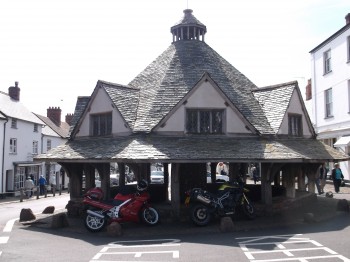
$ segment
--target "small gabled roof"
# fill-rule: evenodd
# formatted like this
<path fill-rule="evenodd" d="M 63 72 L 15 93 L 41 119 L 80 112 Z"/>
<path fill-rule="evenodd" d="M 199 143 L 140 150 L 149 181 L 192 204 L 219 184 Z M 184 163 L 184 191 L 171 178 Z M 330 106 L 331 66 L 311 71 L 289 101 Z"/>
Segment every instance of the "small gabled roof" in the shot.
<path fill-rule="evenodd" d="M 42 116 L 38 114 L 34 114 L 45 123 L 45 126 L 42 131 L 43 134 L 51 136 L 56 134 L 62 138 L 68 138 L 69 131 L 70 127 L 67 122 L 61 122 L 59 127 L 49 118 L 44 116 Z"/>
<path fill-rule="evenodd" d="M 271 126 L 276 134 L 280 128 L 281 124 L 283 120 L 289 105 L 295 86 L 296 82 L 290 82 L 286 83 L 277 85 L 269 86 L 253 90 L 253 94 L 259 103 Z"/>
<path fill-rule="evenodd" d="M 176 41 L 142 72 L 133 80 L 129 84 L 129 86 L 140 89 L 139 103 L 136 120 L 134 126 L 134 132 L 150 132 L 195 85 L 201 78 L 204 73 L 209 73 L 212 78 L 215 82 L 225 94 L 230 101 L 253 126 L 262 134 L 274 134 L 259 104 L 252 94 L 251 90 L 258 88 L 244 75 L 223 58 L 208 45 L 202 41 L 188 41 Z"/>
<path fill-rule="evenodd" d="M 72 123 L 73 127 L 71 131 L 71 136 L 75 134 L 81 122 L 89 109 L 90 104 L 93 103 L 95 97 L 100 89 L 104 90 L 116 109 L 121 115 L 126 123 L 128 124 L 131 130 L 133 126 L 135 121 L 136 116 L 136 112 L 138 104 L 139 89 L 126 86 L 114 83 L 98 80 L 95 89 L 90 97 L 79 97 L 77 103 Z"/>
<path fill-rule="evenodd" d="M 0 92 L 0 110 L 5 117 L 9 117 L 21 120 L 38 124 L 43 124 L 41 120 L 33 113 L 28 109 L 19 101 L 18 101 L 11 99 L 9 95 L 3 92 Z"/>
<path fill-rule="evenodd" d="M 311 133 L 315 134 L 311 124 L 311 121 L 308 116 L 298 85 L 298 81 L 290 81 L 292 82 L 281 83 L 281 84 L 264 87 L 253 90 L 253 93 L 260 105 L 269 122 L 271 127 L 277 135 L 281 125 L 291 101 L 292 96 L 295 90 L 303 110 L 310 129 L 311 127 Z"/>
<path fill-rule="evenodd" d="M 138 107 L 139 89 L 132 88 L 125 86 L 108 82 L 102 81 L 100 79 L 99 83 L 100 87 L 104 88 L 114 104 L 124 119 L 128 124 L 131 129 L 132 129 L 135 121 L 137 108 Z"/>

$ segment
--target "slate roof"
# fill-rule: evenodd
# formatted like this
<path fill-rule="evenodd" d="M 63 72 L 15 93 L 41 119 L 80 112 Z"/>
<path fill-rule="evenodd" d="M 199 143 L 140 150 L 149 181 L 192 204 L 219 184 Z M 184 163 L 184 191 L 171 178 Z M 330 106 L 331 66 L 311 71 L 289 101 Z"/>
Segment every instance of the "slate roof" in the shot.
<path fill-rule="evenodd" d="M 3 92 L 0 92 L 0 110 L 2 114 L 8 117 L 15 118 L 21 120 L 38 124 L 43 124 L 41 120 L 34 114 L 28 109 L 19 101 L 18 101 L 11 99 L 9 95 Z"/>
<path fill-rule="evenodd" d="M 34 114 L 44 122 L 46 126 L 43 128 L 42 133 L 46 135 L 53 136 L 59 135 L 61 138 L 68 138 L 70 126 L 65 122 L 61 122 L 60 126 L 57 126 L 50 118 L 43 116 L 42 116 L 38 114 Z"/>
<path fill-rule="evenodd" d="M 209 161 L 248 162 L 254 161 L 258 162 L 309 162 L 340 161 L 349 159 L 348 156 L 332 148 L 313 138 L 282 138 L 275 136 L 287 109 L 293 90 L 297 91 L 301 100 L 300 92 L 296 83 L 287 83 L 260 89 L 203 41 L 195 40 L 180 40 L 172 43 L 169 47 L 126 86 L 111 83 L 99 80 L 91 97 L 92 99 L 98 90 L 104 89 L 131 129 L 133 135 L 116 137 L 88 137 L 84 138 L 74 137 L 74 129 L 70 140 L 66 144 L 50 150 L 47 154 L 36 156 L 37 160 L 47 160 L 63 162 L 99 162 L 122 161 L 126 163 L 131 162 L 203 162 Z M 171 136 L 156 135 L 152 131 L 178 104 L 196 85 L 204 75 L 208 75 L 227 98 L 259 133 L 253 137 L 206 136 L 201 135 Z M 78 126 L 80 119 L 88 105 L 94 102 L 87 97 L 79 97 L 72 124 Z M 192 14 L 186 18 L 186 12 L 184 18 L 178 24 L 195 23 L 201 23 L 197 20 L 193 20 Z"/>
<path fill-rule="evenodd" d="M 196 18 L 192 15 L 192 10 L 190 9 L 186 9 L 185 11 L 184 9 L 184 14 L 183 18 L 176 23 L 175 23 L 173 27 L 171 27 L 171 31 L 176 27 L 184 25 L 196 25 L 200 27 L 205 29 L 205 33 L 206 31 L 206 26 L 202 23 Z"/>
<path fill-rule="evenodd" d="M 290 138 L 273 139 L 215 137 L 199 136 L 177 137 L 149 135 L 133 135 L 124 137 L 94 138 L 77 139 L 66 144 L 62 145 L 50 150 L 46 155 L 39 155 L 36 160 L 44 159 L 52 161 L 69 162 L 77 162 L 82 161 L 97 162 L 122 161 L 126 163 L 135 161 L 142 162 L 187 162 L 223 161 L 234 162 L 249 162 L 253 160 L 264 162 L 285 162 L 288 158 L 288 162 L 321 161 L 347 160 L 347 156 L 315 139 L 305 139 L 301 138 L 289 139 Z M 215 155 L 213 155 L 213 148 L 215 148 Z"/>
<path fill-rule="evenodd" d="M 87 105 L 90 100 L 90 96 L 79 96 L 77 99 L 77 101 L 73 116 L 69 132 L 69 136 L 71 135 L 73 131 L 81 117 Z"/>
<path fill-rule="evenodd" d="M 281 125 L 287 109 L 288 109 L 289 103 L 293 93 L 297 85 L 297 82 L 290 82 L 283 84 L 261 88 L 254 90 L 253 93 L 260 105 L 269 122 L 272 129 L 277 133 Z"/>
<path fill-rule="evenodd" d="M 258 102 L 252 94 L 252 90 L 258 88 L 247 77 L 240 72 L 204 42 L 200 41 L 178 41 L 171 44 L 169 48 L 165 51 L 130 83 L 129 86 L 140 89 L 140 97 L 136 120 L 134 126 L 134 132 L 150 132 L 169 112 L 195 85 L 201 78 L 203 74 L 208 73 L 227 97 L 256 129 L 262 134 L 274 134 L 273 130 L 270 126 L 268 121 Z"/>

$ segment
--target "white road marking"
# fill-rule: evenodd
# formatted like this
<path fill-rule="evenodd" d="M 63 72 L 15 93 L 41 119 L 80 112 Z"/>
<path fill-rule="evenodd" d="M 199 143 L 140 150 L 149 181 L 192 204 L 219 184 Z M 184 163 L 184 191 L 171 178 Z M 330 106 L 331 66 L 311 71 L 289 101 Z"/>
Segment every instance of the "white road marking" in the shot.
<path fill-rule="evenodd" d="M 12 219 L 7 222 L 5 228 L 4 226 L 3 232 L 11 232 L 14 224 L 16 220 L 20 219 L 18 218 L 14 218 L 16 219 Z"/>
<path fill-rule="evenodd" d="M 90 262 L 97 261 L 102 262 L 101 257 L 104 255 L 114 256 L 113 261 L 122 261 L 120 260 L 116 260 L 119 256 L 126 255 L 130 255 L 134 258 L 141 258 L 145 254 L 159 254 L 166 255 L 168 261 L 171 254 L 171 259 L 179 259 L 180 254 L 178 250 L 153 250 L 155 249 L 159 249 L 179 247 L 181 245 L 179 239 L 155 239 L 153 240 L 148 240 L 126 241 L 120 241 L 109 243 L 108 246 L 103 247 L 100 252 L 95 255 Z M 122 251 L 122 249 L 131 249 L 129 248 L 144 249 L 149 249 L 144 251 L 139 250 L 133 251 Z"/>
<path fill-rule="evenodd" d="M 0 237 L 0 244 L 6 244 L 8 242 L 9 238 L 10 237 L 6 236 L 4 237 Z"/>
<path fill-rule="evenodd" d="M 246 237 L 237 238 L 235 239 L 244 241 L 237 242 L 246 256 L 251 262 L 259 262 L 288 261 L 292 261 L 307 262 L 311 260 L 318 259 L 325 259 L 325 261 L 331 258 L 337 258 L 343 261 L 349 262 L 349 259 L 326 247 L 316 241 L 306 238 L 300 237 L 302 235 L 300 234 L 295 235 L 284 235 L 268 236 Z M 309 251 L 313 251 L 316 250 L 323 250 L 325 253 L 325 255 L 312 256 L 306 256 L 302 257 L 297 256 L 297 252 Z M 260 254 L 278 254 L 278 253 L 286 255 L 282 258 L 261 259 L 257 259 L 256 256 Z M 292 249 L 285 248 L 290 244 L 304 244 L 312 244 L 314 247 L 301 248 L 290 248 Z M 270 250 L 257 250 L 258 246 L 264 246 L 268 245 L 273 246 Z M 251 247 L 254 250 L 250 250 Z"/>

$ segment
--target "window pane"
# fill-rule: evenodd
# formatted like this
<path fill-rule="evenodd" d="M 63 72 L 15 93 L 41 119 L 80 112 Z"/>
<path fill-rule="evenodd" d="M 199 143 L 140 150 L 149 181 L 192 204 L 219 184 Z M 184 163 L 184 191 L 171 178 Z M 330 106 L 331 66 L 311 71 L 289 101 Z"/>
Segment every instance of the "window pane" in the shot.
<path fill-rule="evenodd" d="M 210 133 L 210 111 L 200 111 L 200 133 Z"/>
<path fill-rule="evenodd" d="M 187 110 L 187 117 L 186 128 L 187 132 L 192 133 L 197 133 L 198 131 L 198 122 L 197 115 L 198 117 L 198 112 L 194 110 Z"/>
<path fill-rule="evenodd" d="M 223 115 L 222 111 L 213 111 L 212 114 L 212 133 L 222 133 L 222 115 Z"/>

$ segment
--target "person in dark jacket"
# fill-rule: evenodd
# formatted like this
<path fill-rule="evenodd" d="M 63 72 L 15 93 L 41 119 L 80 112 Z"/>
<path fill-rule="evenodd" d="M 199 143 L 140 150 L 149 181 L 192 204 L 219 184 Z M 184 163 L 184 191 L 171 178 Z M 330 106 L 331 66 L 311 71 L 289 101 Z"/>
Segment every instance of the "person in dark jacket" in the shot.
<path fill-rule="evenodd" d="M 336 193 L 340 193 L 339 192 L 341 184 L 342 181 L 344 177 L 341 170 L 339 166 L 339 163 L 335 163 L 331 174 L 335 190 Z"/>
<path fill-rule="evenodd" d="M 44 195 L 45 193 L 46 180 L 42 174 L 39 179 L 40 193 L 40 195 Z"/>

